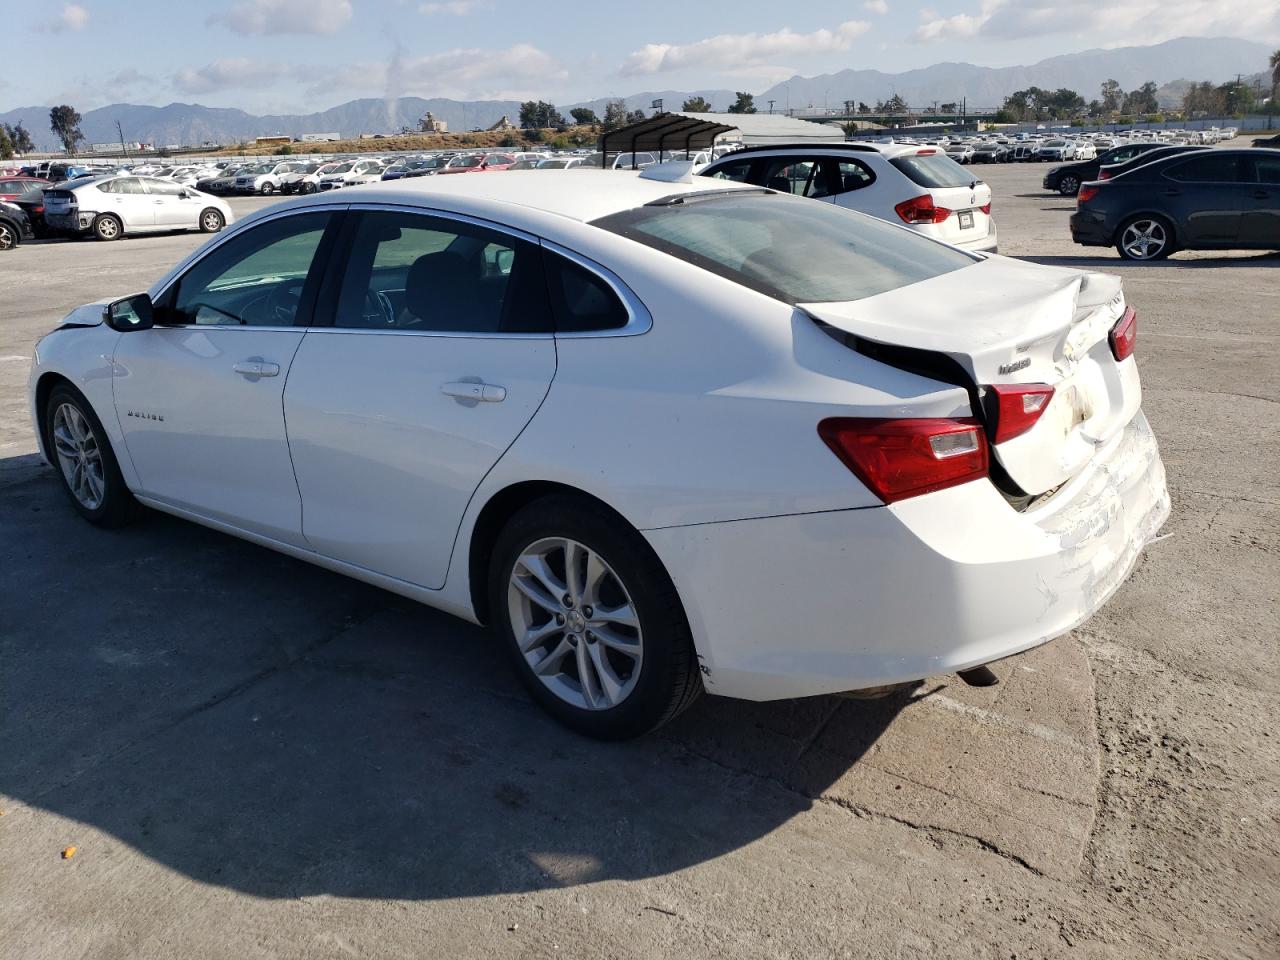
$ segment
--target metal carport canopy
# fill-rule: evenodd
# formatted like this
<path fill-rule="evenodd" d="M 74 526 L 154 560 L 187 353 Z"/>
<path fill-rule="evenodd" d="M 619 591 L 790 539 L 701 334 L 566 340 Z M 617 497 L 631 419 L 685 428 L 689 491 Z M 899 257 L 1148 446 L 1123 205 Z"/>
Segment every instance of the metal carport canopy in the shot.
<path fill-rule="evenodd" d="M 602 135 L 599 142 L 603 167 L 607 167 L 609 153 L 632 152 L 632 169 L 637 167 L 636 151 L 659 153 L 664 150 L 682 150 L 709 149 L 718 135 L 737 129 L 733 126 L 681 114 L 665 112 Z"/>

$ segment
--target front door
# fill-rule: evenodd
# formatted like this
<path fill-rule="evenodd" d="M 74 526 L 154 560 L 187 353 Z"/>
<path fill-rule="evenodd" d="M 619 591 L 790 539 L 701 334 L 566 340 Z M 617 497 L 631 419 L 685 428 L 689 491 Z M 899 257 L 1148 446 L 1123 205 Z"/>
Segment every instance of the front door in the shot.
<path fill-rule="evenodd" d="M 203 209 L 203 203 L 188 190 L 178 183 L 151 179 L 144 181 L 154 214 L 157 229 L 189 229 L 197 224 L 199 214 Z"/>
<path fill-rule="evenodd" d="M 1239 241 L 1244 201 L 1245 184 L 1241 175 L 1241 162 L 1237 156 L 1210 151 L 1194 152 L 1186 160 L 1168 167 L 1163 176 L 1163 182 L 1156 186 L 1157 201 L 1162 202 L 1173 216 L 1181 234 L 1180 240 L 1192 244 L 1223 246 Z"/>
<path fill-rule="evenodd" d="M 1272 152 L 1268 154 L 1260 152 L 1247 160 L 1253 170 L 1252 182 L 1248 183 L 1241 229 L 1241 242 L 1251 246 L 1280 250 L 1280 156 Z"/>
<path fill-rule="evenodd" d="M 332 215 L 325 211 L 274 218 L 230 238 L 196 262 L 156 299 L 157 327 L 120 336 L 114 355 L 114 399 L 129 456 L 140 478 L 138 493 L 277 540 L 302 546 L 300 501 L 286 440 L 282 398 L 289 367 L 303 337 L 319 277 L 312 265 Z"/>
<path fill-rule="evenodd" d="M 322 303 L 336 302 L 330 324 L 309 330 L 295 357 L 283 399 L 293 463 L 304 507 L 303 531 L 309 545 L 324 555 L 424 587 L 443 587 L 455 538 L 466 506 L 480 482 L 529 422 L 548 391 L 557 364 L 538 247 L 534 242 L 458 220 L 409 212 L 353 211 L 348 217 L 358 219 L 334 257 L 344 268 L 321 293 Z"/>

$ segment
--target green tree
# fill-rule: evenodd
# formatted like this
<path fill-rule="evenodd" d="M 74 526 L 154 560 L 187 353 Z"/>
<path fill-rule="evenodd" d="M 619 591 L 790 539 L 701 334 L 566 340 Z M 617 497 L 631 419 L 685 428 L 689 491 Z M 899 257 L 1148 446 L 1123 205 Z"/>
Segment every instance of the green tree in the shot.
<path fill-rule="evenodd" d="M 728 112 L 738 114 L 753 114 L 758 111 L 754 104 L 754 98 L 752 94 L 740 91 L 735 93 L 736 99 L 734 104 L 728 107 Z"/>
<path fill-rule="evenodd" d="M 600 122 L 598 117 L 593 110 L 583 107 L 571 109 L 570 115 L 576 124 L 584 125 L 585 124 L 597 124 Z"/>
<path fill-rule="evenodd" d="M 641 122 L 646 119 L 643 109 L 637 109 L 627 114 L 627 123 L 629 124 Z"/>
<path fill-rule="evenodd" d="M 612 100 L 606 104 L 605 114 L 602 125 L 605 132 L 611 131 L 626 125 L 628 121 L 628 117 L 625 104 L 622 100 Z"/>
<path fill-rule="evenodd" d="M 892 97 L 885 101 L 880 105 L 879 112 L 896 115 L 901 115 L 909 112 L 909 108 L 907 102 L 899 95 L 895 93 Z"/>
<path fill-rule="evenodd" d="M 1217 91 L 1220 96 L 1224 113 L 1234 116 L 1241 116 L 1247 113 L 1253 102 L 1253 94 L 1248 85 L 1241 82 L 1231 81 L 1218 86 Z"/>
<path fill-rule="evenodd" d="M 1101 84 L 1101 109 L 1108 115 L 1117 113 L 1121 108 L 1124 96 L 1124 92 L 1117 81 L 1113 79 L 1108 79 Z"/>
<path fill-rule="evenodd" d="M 4 129 L 9 139 L 16 154 L 25 154 L 34 150 L 35 146 L 28 132 L 20 121 L 17 125 L 4 125 Z"/>
<path fill-rule="evenodd" d="M 85 139 L 79 127 L 83 117 L 70 105 L 60 105 L 50 109 L 50 122 L 51 130 L 63 144 L 65 151 L 69 154 L 74 155 L 78 144 Z"/>
<path fill-rule="evenodd" d="M 683 102 L 682 111 L 687 112 L 707 113 L 712 112 L 712 106 L 706 99 L 701 96 L 695 96 L 687 99 Z"/>
<path fill-rule="evenodd" d="M 13 158 L 15 152 L 13 143 L 9 134 L 7 125 L 0 125 L 0 159 L 7 160 Z"/>
<path fill-rule="evenodd" d="M 872 110 L 871 106 L 865 102 L 859 101 L 857 107 L 857 112 L 860 114 L 869 114 Z"/>
<path fill-rule="evenodd" d="M 519 115 L 520 125 L 525 130 L 564 126 L 565 120 L 553 104 L 545 101 L 527 101 L 521 104 Z"/>
<path fill-rule="evenodd" d="M 1269 62 L 1272 72 L 1271 96 L 1269 101 L 1268 120 L 1268 129 L 1272 128 L 1272 119 L 1275 113 L 1277 93 L 1280 88 L 1280 48 L 1270 55 Z"/>
<path fill-rule="evenodd" d="M 1156 112 L 1159 108 L 1158 100 L 1156 95 L 1158 88 L 1154 82 L 1148 81 L 1139 88 L 1126 94 L 1121 109 L 1124 114 L 1143 114 Z"/>
<path fill-rule="evenodd" d="M 953 113 L 957 112 L 958 105 L 957 102 L 947 102 L 941 104 L 939 108 L 940 112 L 947 113 Z"/>

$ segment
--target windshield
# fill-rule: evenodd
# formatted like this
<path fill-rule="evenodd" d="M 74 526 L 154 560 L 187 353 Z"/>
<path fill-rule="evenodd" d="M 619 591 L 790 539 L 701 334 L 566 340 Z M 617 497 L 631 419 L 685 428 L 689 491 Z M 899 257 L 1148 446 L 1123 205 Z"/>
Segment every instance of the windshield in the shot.
<path fill-rule="evenodd" d="M 568 160 L 552 159 L 540 161 L 537 165 L 537 169 L 562 169 L 566 167 L 569 162 Z"/>
<path fill-rule="evenodd" d="M 644 244 L 759 292 L 790 303 L 856 301 L 965 267 L 976 261 L 970 255 L 875 218 L 834 206 L 752 190 L 699 197 L 677 197 L 674 202 L 641 207 L 594 221 L 594 225 Z"/>
<path fill-rule="evenodd" d="M 468 156 L 458 160 L 453 166 L 457 167 L 470 168 L 479 166 L 483 161 L 483 157 L 477 156 Z"/>
<path fill-rule="evenodd" d="M 354 167 L 354 163 L 345 163 L 338 166 L 331 171 L 333 173 L 344 173 L 352 171 Z"/>
<path fill-rule="evenodd" d="M 919 186 L 930 188 L 969 186 L 977 179 L 944 153 L 927 153 L 899 157 L 891 160 L 891 164 Z"/>

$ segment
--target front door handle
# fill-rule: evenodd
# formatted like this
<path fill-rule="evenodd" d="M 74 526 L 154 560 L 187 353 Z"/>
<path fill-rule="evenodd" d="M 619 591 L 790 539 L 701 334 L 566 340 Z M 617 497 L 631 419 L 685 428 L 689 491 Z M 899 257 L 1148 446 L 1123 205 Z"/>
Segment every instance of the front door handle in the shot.
<path fill-rule="evenodd" d="M 1179 196 L 1182 194 L 1182 191 L 1177 189 L 1168 189 L 1164 191 L 1164 195 L 1172 197 Z"/>
<path fill-rule="evenodd" d="M 232 366 L 235 372 L 249 378 L 264 377 L 273 377 L 279 374 L 280 369 L 278 363 L 256 360 L 240 361 Z"/>
<path fill-rule="evenodd" d="M 1253 198 L 1258 199 L 1264 199 L 1268 198 L 1269 194 L 1267 191 L 1262 190 L 1258 190 L 1253 193 Z"/>
<path fill-rule="evenodd" d="M 441 393 L 459 400 L 478 402 L 502 402 L 506 397 L 506 389 L 501 386 L 479 382 L 467 381 L 455 381 L 446 383 L 441 386 Z"/>

